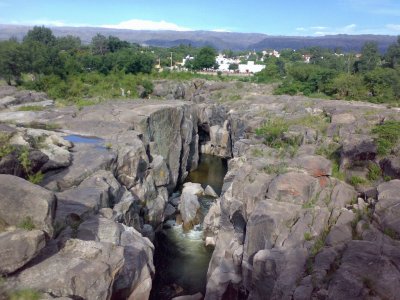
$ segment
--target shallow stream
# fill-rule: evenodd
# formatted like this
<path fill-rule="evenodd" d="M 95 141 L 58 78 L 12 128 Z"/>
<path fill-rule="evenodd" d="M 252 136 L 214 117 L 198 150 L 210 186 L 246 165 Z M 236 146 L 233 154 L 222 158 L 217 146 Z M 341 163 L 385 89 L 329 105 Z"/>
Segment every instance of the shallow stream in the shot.
<path fill-rule="evenodd" d="M 165 223 L 162 230 L 156 234 L 155 246 L 156 248 L 154 261 L 156 269 L 156 276 L 153 282 L 153 288 L 150 299 L 168 299 L 181 294 L 193 294 L 200 292 L 204 295 L 206 287 L 206 276 L 210 259 L 213 251 L 213 247 L 206 247 L 203 238 L 202 221 L 215 199 L 211 197 L 199 197 L 201 216 L 201 223 L 188 231 L 184 231 L 181 225 L 177 225 L 174 220 L 170 220 Z M 210 155 L 202 155 L 197 169 L 189 174 L 185 182 L 201 183 L 204 189 L 209 184 L 219 196 L 220 195 L 224 177 L 227 171 L 227 164 L 226 160 Z"/>

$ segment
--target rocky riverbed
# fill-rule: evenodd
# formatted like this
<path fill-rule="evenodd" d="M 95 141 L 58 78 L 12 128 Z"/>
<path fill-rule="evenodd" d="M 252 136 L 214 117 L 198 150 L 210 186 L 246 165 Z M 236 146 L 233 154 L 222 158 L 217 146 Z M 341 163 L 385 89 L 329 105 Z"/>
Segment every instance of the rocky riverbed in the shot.
<path fill-rule="evenodd" d="M 225 176 L 221 195 L 213 204 L 203 222 L 205 244 L 216 246 L 208 268 L 206 293 L 189 299 L 397 299 L 400 292 L 400 146 L 395 139 L 386 153 L 382 154 L 375 127 L 400 121 L 400 114 L 397 109 L 371 103 L 313 99 L 297 96 L 273 96 L 268 86 L 237 82 L 219 83 L 197 80 L 183 83 L 157 81 L 151 99 L 111 101 L 84 108 L 57 107 L 46 95 L 0 87 L 0 272 L 3 277 L 0 292 L 5 297 L 17 292 L 36 293 L 43 299 L 148 299 L 156 271 L 153 262 L 155 233 L 159 231 L 167 219 L 180 213 L 196 216 L 196 211 L 187 211 L 187 206 L 173 192 L 198 165 L 200 152 L 228 159 L 228 172 Z M 21 106 L 44 107 L 33 111 L 21 110 Z M 184 289 L 177 287 L 175 297 L 187 294 Z"/>

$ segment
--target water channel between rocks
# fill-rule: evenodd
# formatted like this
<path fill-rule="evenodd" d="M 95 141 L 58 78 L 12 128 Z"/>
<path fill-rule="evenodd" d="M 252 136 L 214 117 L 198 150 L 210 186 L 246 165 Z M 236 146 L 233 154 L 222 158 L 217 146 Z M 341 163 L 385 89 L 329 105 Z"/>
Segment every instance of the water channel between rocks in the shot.
<path fill-rule="evenodd" d="M 153 282 L 153 288 L 150 299 L 168 299 L 181 294 L 193 294 L 200 292 L 204 295 L 206 287 L 206 277 L 209 264 L 213 249 L 212 247 L 206 247 L 203 238 L 202 221 L 215 199 L 210 197 L 199 197 L 201 216 L 201 223 L 188 231 L 184 231 L 181 225 L 177 225 L 174 220 L 166 221 L 162 230 L 156 234 L 154 263 L 156 270 L 156 276 Z M 200 183 L 204 188 L 209 184 L 219 196 L 220 195 L 224 177 L 227 171 L 227 164 L 226 160 L 210 155 L 201 155 L 199 165 L 197 169 L 189 174 L 185 181 L 186 182 Z"/>

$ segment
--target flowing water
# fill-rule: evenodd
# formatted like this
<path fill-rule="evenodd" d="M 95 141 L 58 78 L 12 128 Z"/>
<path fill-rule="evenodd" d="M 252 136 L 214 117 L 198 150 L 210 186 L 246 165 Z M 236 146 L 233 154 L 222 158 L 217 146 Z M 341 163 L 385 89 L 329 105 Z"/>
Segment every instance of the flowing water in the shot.
<path fill-rule="evenodd" d="M 165 222 L 163 229 L 156 234 L 156 239 L 155 244 L 156 248 L 154 260 L 156 271 L 156 276 L 153 282 L 153 287 L 151 299 L 169 299 L 180 293 L 187 294 L 193 294 L 200 292 L 204 295 L 206 287 L 206 276 L 210 259 L 213 251 L 213 247 L 205 247 L 203 236 L 202 224 L 195 226 L 192 230 L 184 231 L 181 225 L 178 225 L 172 220 Z M 215 190 L 217 194 L 221 193 L 224 177 L 227 171 L 227 161 L 214 156 L 206 155 L 202 155 L 197 169 L 188 175 L 186 182 L 201 183 L 204 189 L 208 184 Z M 202 221 L 215 199 L 210 197 L 199 197 L 201 217 Z"/>

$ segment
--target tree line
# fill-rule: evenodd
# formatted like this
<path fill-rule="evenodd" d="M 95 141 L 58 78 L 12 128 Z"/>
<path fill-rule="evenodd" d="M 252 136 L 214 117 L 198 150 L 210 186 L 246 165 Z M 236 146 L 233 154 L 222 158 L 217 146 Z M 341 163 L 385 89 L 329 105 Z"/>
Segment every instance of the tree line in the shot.
<path fill-rule="evenodd" d="M 51 97 L 58 99 L 82 97 L 88 98 L 100 95 L 104 97 L 114 97 L 120 95 L 120 89 L 131 91 L 133 95 L 138 95 L 137 86 L 145 87 L 144 95 L 150 93 L 152 88 L 151 79 L 155 77 L 154 67 L 158 63 L 162 67 L 174 65 L 188 55 L 195 58 L 186 62 L 186 67 L 190 70 L 198 70 L 217 67 L 215 63 L 216 50 L 211 47 L 196 48 L 189 45 L 181 45 L 173 48 L 143 47 L 137 44 L 123 41 L 116 37 L 96 34 L 89 45 L 83 45 L 79 38 L 73 36 L 55 37 L 50 29 L 45 27 L 33 27 L 20 43 L 15 39 L 0 42 L 0 76 L 9 84 L 23 85 L 27 88 L 44 91 Z M 266 56 L 261 53 L 235 52 L 224 49 L 223 54 L 227 57 L 243 57 L 265 65 L 265 69 L 251 78 L 245 78 L 240 80 L 249 80 L 261 83 L 281 82 L 275 92 L 279 94 L 302 94 L 308 96 L 324 97 L 377 102 L 398 102 L 400 98 L 400 36 L 397 42 L 390 46 L 384 54 L 379 53 L 377 43 L 367 42 L 362 49 L 361 56 L 351 53 L 341 53 L 339 49 L 332 50 L 315 47 L 297 50 L 285 49 L 280 52 L 280 57 Z M 185 74 L 176 74 L 165 72 L 161 76 L 188 78 Z M 309 63 L 304 63 L 304 54 L 310 57 Z"/>
<path fill-rule="evenodd" d="M 360 54 L 350 53 L 340 53 L 339 49 L 335 51 L 316 47 L 294 51 L 289 49 L 282 51 L 280 58 L 270 57 L 264 61 L 266 68 L 255 76 L 256 82 L 266 82 L 281 81 L 281 85 L 274 92 L 278 94 L 302 94 L 307 96 L 324 97 L 353 100 L 361 100 L 379 103 L 389 102 L 398 103 L 400 99 L 400 36 L 396 43 L 392 44 L 384 54 L 379 53 L 378 46 L 374 41 L 365 43 Z M 303 54 L 310 55 L 310 63 L 304 63 Z"/>

